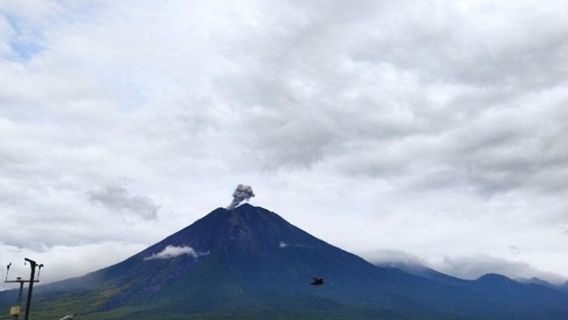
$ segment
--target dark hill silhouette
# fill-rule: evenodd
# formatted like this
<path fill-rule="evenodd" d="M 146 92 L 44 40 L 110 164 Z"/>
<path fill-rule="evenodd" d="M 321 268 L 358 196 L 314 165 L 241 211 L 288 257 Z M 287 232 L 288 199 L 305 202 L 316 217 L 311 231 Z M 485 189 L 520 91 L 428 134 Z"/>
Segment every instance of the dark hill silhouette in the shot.
<path fill-rule="evenodd" d="M 357 256 L 333 246 L 292 225 L 276 214 L 260 207 L 244 204 L 233 210 L 217 209 L 198 221 L 120 263 L 78 278 L 38 287 L 33 319 L 52 319 L 59 315 L 74 313 L 79 319 L 186 319 L 189 315 L 198 319 L 451 319 L 568 319 L 568 296 L 562 291 L 536 284 L 523 284 L 499 275 L 488 275 L 472 282 L 450 277 L 432 270 L 429 275 L 410 274 L 395 268 L 383 268 L 373 265 Z M 319 286 L 310 285 L 313 275 L 325 279 L 325 285 Z M 0 293 L 0 304 L 6 304 L 13 292 Z"/>

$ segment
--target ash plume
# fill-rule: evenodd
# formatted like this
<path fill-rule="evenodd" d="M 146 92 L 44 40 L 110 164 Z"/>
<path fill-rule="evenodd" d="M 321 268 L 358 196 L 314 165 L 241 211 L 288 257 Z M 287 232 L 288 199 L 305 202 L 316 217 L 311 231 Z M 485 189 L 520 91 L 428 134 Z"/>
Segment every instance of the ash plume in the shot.
<path fill-rule="evenodd" d="M 229 206 L 227 206 L 226 210 L 231 210 L 237 207 L 241 202 L 246 200 L 247 201 L 251 198 L 255 196 L 251 186 L 240 184 L 239 184 L 235 190 L 232 195 L 233 199 Z"/>

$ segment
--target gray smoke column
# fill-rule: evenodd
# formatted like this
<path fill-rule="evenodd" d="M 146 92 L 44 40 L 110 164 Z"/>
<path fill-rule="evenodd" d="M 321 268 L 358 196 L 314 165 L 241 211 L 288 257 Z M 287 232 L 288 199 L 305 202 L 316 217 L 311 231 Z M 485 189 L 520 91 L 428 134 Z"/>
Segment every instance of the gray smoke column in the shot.
<path fill-rule="evenodd" d="M 239 184 L 233 193 L 233 199 L 230 205 L 225 209 L 230 210 L 231 210 L 235 208 L 243 201 L 247 200 L 247 201 L 251 198 L 255 196 L 251 186 L 240 184 Z"/>

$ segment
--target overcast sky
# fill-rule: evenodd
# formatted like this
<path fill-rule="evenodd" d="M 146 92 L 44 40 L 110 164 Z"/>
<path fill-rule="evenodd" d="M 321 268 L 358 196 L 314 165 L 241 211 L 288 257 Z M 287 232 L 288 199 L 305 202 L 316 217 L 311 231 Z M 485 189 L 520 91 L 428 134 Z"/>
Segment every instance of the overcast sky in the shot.
<path fill-rule="evenodd" d="M 0 0 L 0 264 L 15 263 L 15 274 L 28 272 L 22 261 L 25 255 L 46 264 L 41 277 L 46 282 L 82 274 L 117 262 L 181 229 L 214 209 L 228 205 L 237 183 L 251 184 L 257 196 L 251 203 L 271 210 L 319 238 L 374 261 L 397 260 L 419 262 L 460 277 L 473 278 L 490 271 L 514 277 L 539 277 L 558 282 L 568 277 L 568 5 L 563 1 L 184 1 L 42 1 Z"/>

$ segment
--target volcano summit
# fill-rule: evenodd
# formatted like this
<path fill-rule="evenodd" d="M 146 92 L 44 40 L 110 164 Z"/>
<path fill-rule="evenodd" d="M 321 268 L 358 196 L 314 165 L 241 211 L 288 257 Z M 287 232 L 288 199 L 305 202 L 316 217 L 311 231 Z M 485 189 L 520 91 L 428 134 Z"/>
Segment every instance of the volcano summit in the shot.
<path fill-rule="evenodd" d="M 537 284 L 523 284 L 499 275 L 487 275 L 473 281 L 462 280 L 438 273 L 426 274 L 422 276 L 406 273 L 398 269 L 377 267 L 357 256 L 333 246 L 292 225 L 275 213 L 249 204 L 244 204 L 231 210 L 218 208 L 196 222 L 120 263 L 82 277 L 38 287 L 37 303 L 32 311 L 34 319 L 52 319 L 59 315 L 74 313 L 81 319 L 376 319 L 568 319 L 568 295 L 557 289 Z M 0 306 L 5 307 L 15 300 L 15 291 L 0 292 Z M 313 277 L 325 279 L 325 285 L 312 286 Z"/>

